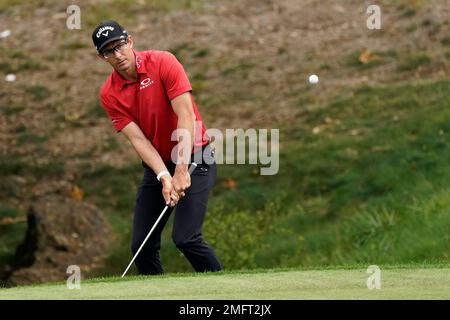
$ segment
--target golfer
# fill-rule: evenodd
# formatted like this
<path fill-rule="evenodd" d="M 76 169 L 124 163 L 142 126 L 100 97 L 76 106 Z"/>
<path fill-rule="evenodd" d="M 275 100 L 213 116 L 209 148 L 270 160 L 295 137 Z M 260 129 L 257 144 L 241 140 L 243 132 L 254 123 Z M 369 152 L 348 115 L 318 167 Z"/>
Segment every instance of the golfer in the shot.
<path fill-rule="evenodd" d="M 149 50 L 140 52 L 133 49 L 133 38 L 117 22 L 110 20 L 101 23 L 92 33 L 92 39 L 100 58 L 111 65 L 113 69 L 103 86 L 100 93 L 101 103 L 109 116 L 116 131 L 124 133 L 141 159 L 144 170 L 143 178 L 137 194 L 135 205 L 131 248 L 134 255 L 166 205 L 170 207 L 157 226 L 135 261 L 139 274 L 150 275 L 164 273 L 159 254 L 162 231 L 175 205 L 177 205 L 172 232 L 172 238 L 177 247 L 185 256 L 197 272 L 214 271 L 222 270 L 222 266 L 212 248 L 202 237 L 202 227 L 206 212 L 209 193 L 216 180 L 216 165 L 205 127 L 191 95 L 192 88 L 183 67 L 172 53 L 165 51 Z M 177 149 L 182 139 L 177 138 L 173 139 L 173 132 L 188 132 L 188 138 L 183 143 L 189 143 L 185 153 Z M 189 163 L 195 161 L 198 165 L 190 177 L 188 170 Z"/>

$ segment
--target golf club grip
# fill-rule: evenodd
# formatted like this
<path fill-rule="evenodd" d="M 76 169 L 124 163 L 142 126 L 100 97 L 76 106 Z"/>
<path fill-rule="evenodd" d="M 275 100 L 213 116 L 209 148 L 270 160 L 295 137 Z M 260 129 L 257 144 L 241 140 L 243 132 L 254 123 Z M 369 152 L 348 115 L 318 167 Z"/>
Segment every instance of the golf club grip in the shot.
<path fill-rule="evenodd" d="M 192 162 L 188 170 L 189 175 L 191 176 L 197 166 L 198 165 L 194 162 Z"/>
<path fill-rule="evenodd" d="M 190 167 L 189 168 L 188 173 L 189 171 L 189 175 L 191 175 L 197 166 L 198 165 L 194 162 L 192 162 Z"/>

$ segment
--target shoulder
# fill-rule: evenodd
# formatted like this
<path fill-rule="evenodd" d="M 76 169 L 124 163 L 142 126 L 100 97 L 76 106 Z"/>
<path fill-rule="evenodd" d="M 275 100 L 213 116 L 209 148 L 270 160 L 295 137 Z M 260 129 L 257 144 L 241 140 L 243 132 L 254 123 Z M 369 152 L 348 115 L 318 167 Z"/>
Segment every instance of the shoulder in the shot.
<path fill-rule="evenodd" d="M 167 64 L 171 64 L 178 61 L 174 54 L 168 51 L 156 50 L 147 50 L 149 51 L 144 51 L 140 52 L 140 55 L 147 65 L 159 66 L 163 66 Z"/>
<path fill-rule="evenodd" d="M 178 60 L 174 54 L 168 51 L 160 51 L 160 59 L 162 63 L 170 63 L 178 62 Z"/>

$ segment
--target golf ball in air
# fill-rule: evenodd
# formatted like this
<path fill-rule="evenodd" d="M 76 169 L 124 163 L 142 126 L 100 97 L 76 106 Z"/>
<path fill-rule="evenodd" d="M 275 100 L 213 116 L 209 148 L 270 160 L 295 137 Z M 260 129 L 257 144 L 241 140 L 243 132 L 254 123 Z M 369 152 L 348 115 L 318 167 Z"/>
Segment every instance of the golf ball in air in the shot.
<path fill-rule="evenodd" d="M 7 74 L 5 77 L 5 81 L 10 82 L 14 82 L 16 80 L 16 76 L 13 74 Z"/>
<path fill-rule="evenodd" d="M 5 30 L 1 32 L 0 33 L 0 38 L 6 38 L 10 36 L 11 35 L 11 31 L 9 30 Z"/>
<path fill-rule="evenodd" d="M 310 75 L 309 78 L 309 83 L 313 84 L 317 84 L 319 81 L 319 80 L 318 76 L 313 74 L 314 75 Z"/>

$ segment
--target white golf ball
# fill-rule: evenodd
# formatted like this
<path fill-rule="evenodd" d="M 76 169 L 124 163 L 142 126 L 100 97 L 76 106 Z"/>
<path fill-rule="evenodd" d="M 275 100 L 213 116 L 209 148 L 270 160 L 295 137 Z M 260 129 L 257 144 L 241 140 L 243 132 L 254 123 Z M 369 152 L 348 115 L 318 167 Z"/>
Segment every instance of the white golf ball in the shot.
<path fill-rule="evenodd" d="M 7 74 L 5 77 L 5 81 L 10 82 L 14 82 L 16 80 L 16 76 L 13 74 Z"/>
<path fill-rule="evenodd" d="M 319 80 L 318 76 L 313 74 L 314 75 L 310 75 L 309 78 L 309 83 L 313 84 L 317 84 L 319 81 Z"/>
<path fill-rule="evenodd" d="M 9 30 L 5 30 L 1 32 L 0 33 L 0 38 L 6 38 L 10 36 L 11 35 L 11 31 Z"/>

